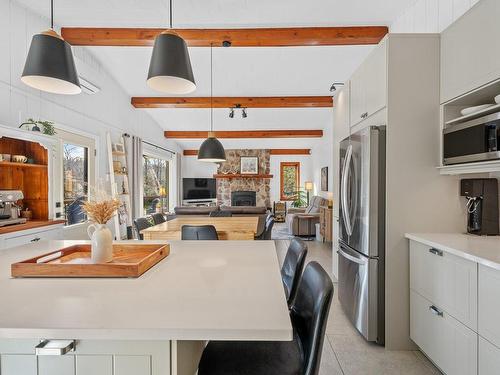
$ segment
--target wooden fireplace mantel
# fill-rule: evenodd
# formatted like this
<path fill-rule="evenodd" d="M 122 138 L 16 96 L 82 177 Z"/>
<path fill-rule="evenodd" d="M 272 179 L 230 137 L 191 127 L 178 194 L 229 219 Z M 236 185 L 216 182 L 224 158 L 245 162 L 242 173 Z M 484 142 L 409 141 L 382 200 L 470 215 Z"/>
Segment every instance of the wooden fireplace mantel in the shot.
<path fill-rule="evenodd" d="M 269 174 L 214 174 L 213 177 L 217 179 L 244 179 L 248 178 L 255 179 L 269 179 L 273 178 L 273 175 Z"/>

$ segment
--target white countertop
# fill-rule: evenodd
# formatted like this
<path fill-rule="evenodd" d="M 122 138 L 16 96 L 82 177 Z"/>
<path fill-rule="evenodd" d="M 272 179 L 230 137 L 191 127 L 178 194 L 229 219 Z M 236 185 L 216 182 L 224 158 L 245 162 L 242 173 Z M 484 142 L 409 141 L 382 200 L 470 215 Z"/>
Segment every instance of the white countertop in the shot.
<path fill-rule="evenodd" d="M 414 240 L 466 259 L 500 270 L 500 236 L 477 236 L 468 234 L 454 233 L 408 233 L 404 236 L 409 239 Z"/>
<path fill-rule="evenodd" d="M 279 269 L 278 259 L 273 241 L 170 241 L 172 251 L 168 257 L 137 279 L 81 279 L 62 278 L 13 279 L 10 275 L 10 264 L 78 243 L 88 243 L 84 241 L 43 241 L 32 244 L 0 251 L 0 338 L 39 338 L 173 340 L 267 340 L 286 341 L 292 339 L 292 329 Z M 158 241 L 143 241 L 147 243 L 162 243 Z"/>

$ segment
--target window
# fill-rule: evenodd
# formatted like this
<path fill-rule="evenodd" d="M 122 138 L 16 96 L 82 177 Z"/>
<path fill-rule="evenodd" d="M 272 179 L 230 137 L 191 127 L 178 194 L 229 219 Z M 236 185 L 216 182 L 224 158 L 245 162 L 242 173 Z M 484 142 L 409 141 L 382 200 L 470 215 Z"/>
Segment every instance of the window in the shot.
<path fill-rule="evenodd" d="M 94 153 L 95 143 L 93 139 L 63 131 L 58 129 L 56 135 L 60 138 L 62 153 L 62 191 L 63 213 L 67 226 L 85 222 L 87 218 L 81 207 L 81 203 L 88 199 L 89 187 L 93 186 L 95 178 L 94 173 L 94 168 L 95 158 Z"/>
<path fill-rule="evenodd" d="M 280 200 L 294 200 L 296 199 L 300 184 L 300 162 L 280 162 Z"/>
<path fill-rule="evenodd" d="M 165 213 L 169 211 L 169 160 L 157 156 L 147 155 L 143 155 L 143 206 L 144 214 L 146 215 L 157 212 Z"/>

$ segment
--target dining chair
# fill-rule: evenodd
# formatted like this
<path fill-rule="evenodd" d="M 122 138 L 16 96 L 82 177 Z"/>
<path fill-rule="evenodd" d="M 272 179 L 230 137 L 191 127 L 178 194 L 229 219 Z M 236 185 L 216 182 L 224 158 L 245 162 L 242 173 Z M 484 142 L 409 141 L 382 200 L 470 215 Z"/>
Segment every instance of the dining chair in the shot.
<path fill-rule="evenodd" d="M 218 235 L 216 229 L 213 225 L 202 225 L 198 226 L 194 225 L 183 225 L 181 229 L 181 240 L 218 240 Z"/>
<path fill-rule="evenodd" d="M 263 234 L 263 240 L 271 240 L 272 238 L 272 231 L 275 221 L 274 216 L 270 216 L 266 221 L 265 230 Z"/>
<path fill-rule="evenodd" d="M 214 211 L 210 212 L 209 216 L 212 217 L 232 217 L 232 212 L 230 211 L 224 210 L 220 210 L 218 211 Z"/>
<path fill-rule="evenodd" d="M 226 375 L 233 374 L 256 375 L 269 374 L 292 375 L 317 375 L 319 371 L 323 344 L 328 316 L 333 294 L 333 285 L 326 271 L 316 262 L 310 262 L 305 268 L 304 272 L 300 279 L 296 297 L 290 309 L 290 315 L 294 334 L 293 341 L 258 341 L 254 342 L 222 341 L 211 341 L 205 348 L 199 363 L 198 375 Z"/>
<path fill-rule="evenodd" d="M 155 213 L 151 215 L 153 219 L 154 223 L 154 225 L 157 225 L 162 223 L 166 221 L 165 216 L 161 213 Z"/>
<path fill-rule="evenodd" d="M 295 237 L 290 243 L 281 269 L 281 275 L 287 300 L 289 307 L 290 307 L 295 297 L 300 277 L 303 271 L 308 248 L 304 241 Z"/>
<path fill-rule="evenodd" d="M 154 225 L 152 219 L 149 217 L 141 217 L 134 220 L 134 224 L 137 234 L 137 238 L 141 240 L 145 239 L 144 238 L 142 234 L 140 233 L 141 231 L 150 227 Z"/>

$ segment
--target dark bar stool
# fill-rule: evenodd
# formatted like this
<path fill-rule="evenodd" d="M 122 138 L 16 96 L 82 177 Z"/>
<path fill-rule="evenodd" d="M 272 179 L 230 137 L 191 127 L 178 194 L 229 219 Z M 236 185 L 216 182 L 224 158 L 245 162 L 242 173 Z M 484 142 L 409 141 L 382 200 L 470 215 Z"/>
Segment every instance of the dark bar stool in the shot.
<path fill-rule="evenodd" d="M 141 240 L 143 240 L 144 239 L 142 234 L 140 233 L 141 231 L 150 227 L 154 225 L 151 218 L 147 217 L 141 217 L 134 220 L 134 224 L 137 234 L 137 238 Z"/>
<path fill-rule="evenodd" d="M 278 374 L 283 375 L 317 375 L 320 367 L 322 349 L 328 316 L 333 294 L 333 285 L 326 271 L 316 262 L 309 262 L 300 280 L 296 297 L 290 309 L 290 315 L 294 331 L 294 339 L 290 342 L 266 342 L 210 341 L 203 353 L 199 364 L 198 375 L 231 375 L 235 374 L 248 375 Z"/>
<path fill-rule="evenodd" d="M 297 238 L 291 239 L 281 270 L 281 275 L 289 307 L 290 307 L 295 297 L 300 277 L 303 271 L 308 248 L 304 241 Z"/>
<path fill-rule="evenodd" d="M 155 213 L 151 215 L 153 219 L 155 225 L 162 224 L 160 223 L 166 222 L 165 216 L 161 213 Z"/>
<path fill-rule="evenodd" d="M 213 225 L 203 225 L 199 226 L 191 225 L 183 225 L 181 229 L 181 240 L 218 240 L 218 235 L 216 229 Z"/>

